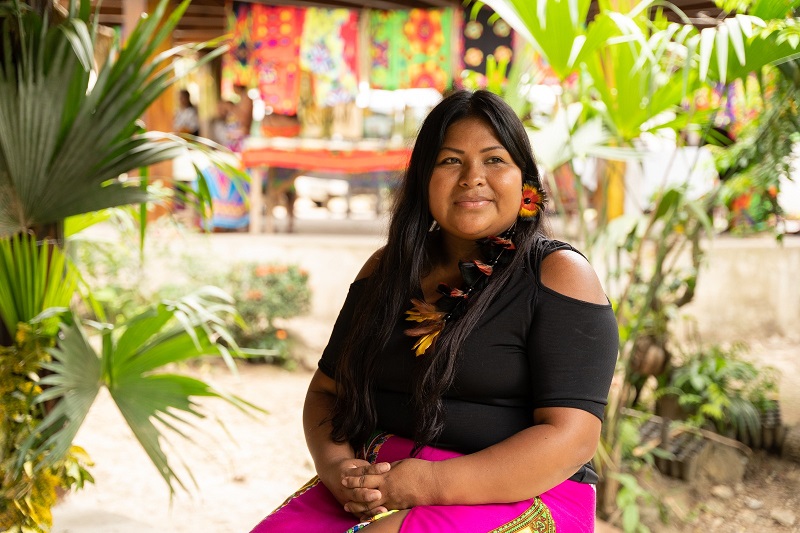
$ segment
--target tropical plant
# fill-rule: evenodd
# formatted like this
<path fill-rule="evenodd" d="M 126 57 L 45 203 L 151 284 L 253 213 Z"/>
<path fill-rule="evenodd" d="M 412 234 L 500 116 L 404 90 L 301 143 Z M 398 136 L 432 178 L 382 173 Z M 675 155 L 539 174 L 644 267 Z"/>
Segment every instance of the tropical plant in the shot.
<path fill-rule="evenodd" d="M 43 226 L 60 222 L 67 217 L 115 206 L 145 202 L 149 199 L 145 182 L 128 174 L 137 169 L 175 158 L 186 150 L 200 150 L 231 175 L 242 176 L 234 161 L 213 143 L 190 137 L 142 130 L 137 120 L 157 98 L 178 79 L 172 59 L 187 50 L 199 49 L 203 45 L 183 45 L 158 53 L 187 8 L 190 0 L 182 1 L 169 16 L 165 17 L 168 0 L 161 0 L 152 14 L 139 22 L 121 49 L 114 49 L 100 66 L 94 60 L 98 36 L 97 17 L 91 22 L 91 0 L 70 0 L 68 15 L 60 22 L 49 20 L 20 0 L 11 0 L 0 3 L 0 25 L 3 37 L 0 41 L 0 236 L 31 230 L 40 233 Z M 210 195 L 202 174 L 198 172 L 198 196 L 203 214 L 210 206 Z M 212 60 L 224 52 L 224 47 L 205 54 L 198 65 Z"/>
<path fill-rule="evenodd" d="M 71 299 L 77 290 L 78 276 L 60 249 L 52 244 L 40 244 L 32 235 L 18 235 L 8 238 L 0 238 L 0 327 L 4 327 L 13 339 L 16 335 L 19 324 L 30 322 L 47 310 L 64 310 L 69 307 Z M 52 337 L 58 329 L 58 318 L 54 317 L 45 321 L 46 329 Z"/>
<path fill-rule="evenodd" d="M 234 368 L 228 349 L 218 341 L 223 340 L 230 346 L 236 346 L 224 326 L 227 315 L 235 314 L 230 298 L 219 289 L 208 287 L 175 301 L 163 301 L 119 326 L 92 322 L 84 323 L 74 317 L 64 321 L 58 345 L 48 350 L 53 360 L 40 365 L 50 373 L 38 380 L 44 391 L 36 397 L 36 404 L 59 400 L 21 446 L 15 467 L 22 470 L 26 456 L 41 458 L 36 468 L 47 468 L 65 455 L 102 386 L 106 388 L 133 432 L 172 492 L 178 486 L 187 490 L 186 484 L 175 472 L 161 446 L 165 439 L 164 429 L 186 438 L 183 428 L 193 426 L 193 421 L 205 417 L 195 398 L 214 397 L 223 399 L 247 412 L 258 408 L 238 397 L 224 393 L 197 379 L 184 375 L 169 372 L 170 365 L 205 355 L 221 355 Z M 93 347 L 87 325 L 100 334 L 100 348 Z"/>
<path fill-rule="evenodd" d="M 489 5 L 538 50 L 562 82 L 561 123 L 555 126 L 563 131 L 564 147 L 554 146 L 552 160 L 567 164 L 601 142 L 604 134 L 613 149 L 627 148 L 646 131 L 667 127 L 678 132 L 693 124 L 711 127 L 714 117 L 696 112 L 691 97 L 696 89 L 712 82 L 726 83 L 760 71 L 767 65 L 788 60 L 798 53 L 798 23 L 789 15 L 796 4 L 761 0 L 751 3 L 736 16 L 720 20 L 717 25 L 700 30 L 688 23 L 668 22 L 662 11 L 673 6 L 648 0 L 637 3 L 600 1 L 598 15 L 588 21 L 589 0 L 486 0 Z M 620 331 L 619 389 L 612 390 L 599 453 L 599 470 L 604 485 L 599 493 L 601 515 L 612 514 L 620 479 L 608 474 L 621 471 L 622 452 L 619 437 L 621 413 L 636 399 L 633 350 L 638 337 L 665 330 L 663 322 L 682 299 L 691 298 L 697 281 L 696 265 L 703 252 L 696 245 L 700 236 L 712 233 L 706 214 L 681 191 L 659 191 L 645 215 L 636 223 L 607 224 L 619 213 L 614 211 L 622 188 L 624 166 L 617 155 L 606 164 L 606 175 L 600 182 L 604 197 L 594 229 L 586 224 L 583 208 L 577 215 L 580 238 L 589 253 L 599 241 L 616 243 L 604 248 L 607 257 L 616 258 L 615 302 Z M 694 271 L 674 276 L 676 251 L 690 249 Z M 574 134 L 599 117 L 601 124 L 589 143 L 573 144 Z M 573 167 L 576 189 L 580 196 L 583 188 Z M 655 263 L 642 271 L 647 257 L 655 257 Z M 693 231 L 684 224 L 691 219 Z"/>
<path fill-rule="evenodd" d="M 800 77 L 794 78 L 800 64 L 796 59 L 769 71 L 761 100 L 763 110 L 759 119 L 746 123 L 736 137 L 736 142 L 729 146 L 713 147 L 717 168 L 723 181 L 718 202 L 728 209 L 729 230 L 738 233 L 744 233 L 776 229 L 776 221 L 782 215 L 777 199 L 781 180 L 791 179 L 792 162 L 791 158 L 795 145 L 800 139 L 800 109 L 797 104 L 800 87 Z"/>
<path fill-rule="evenodd" d="M 263 361 L 279 364 L 290 369 L 296 367 L 298 360 L 292 355 L 290 334 L 281 326 L 280 321 L 307 313 L 311 300 L 307 272 L 296 265 L 270 263 L 238 262 L 230 265 L 222 272 L 212 272 L 199 266 L 188 271 L 188 283 L 168 285 L 159 289 L 160 294 L 174 294 L 185 293 L 188 287 L 209 284 L 217 285 L 231 295 L 241 318 L 237 323 L 229 322 L 231 334 L 243 354 L 251 361 Z M 197 257 L 184 259 L 190 263 L 198 261 Z"/>
<path fill-rule="evenodd" d="M 65 455 L 45 468 L 35 468 L 41 459 L 30 454 L 20 454 L 20 448 L 45 416 L 46 406 L 36 400 L 42 391 L 41 385 L 30 377 L 39 374 L 42 364 L 50 359 L 46 350 L 54 345 L 52 334 L 42 331 L 41 322 L 33 321 L 33 324 L 20 324 L 15 335 L 15 344 L 9 347 L 0 347 L 0 531 L 35 531 L 52 524 L 51 508 L 56 501 L 59 490 L 81 489 L 85 483 L 94 481 L 87 469 L 92 463 L 84 450 L 77 446 L 71 446 Z M 24 461 L 22 471 L 18 473 L 15 464 L 21 456 Z"/>
<path fill-rule="evenodd" d="M 747 349 L 743 343 L 737 343 L 727 348 L 718 345 L 714 345 L 686 354 L 681 364 L 672 369 L 657 392 L 657 396 L 675 395 L 680 406 L 687 415 L 690 422 L 698 427 L 710 426 L 720 434 L 738 437 L 756 445 L 760 444 L 762 433 L 761 419 L 763 414 L 774 408 L 777 391 L 774 369 L 758 367 L 754 364 L 741 358 L 741 354 Z"/>
<path fill-rule="evenodd" d="M 249 263 L 239 263 L 231 266 L 222 276 L 218 284 L 230 292 L 246 327 L 236 327 L 232 324 L 232 333 L 242 351 L 253 360 L 276 363 L 293 369 L 297 362 L 292 356 L 289 335 L 276 321 L 301 315 L 309 310 L 311 295 L 308 285 L 308 273 L 294 265 Z"/>
<path fill-rule="evenodd" d="M 118 325 L 82 322 L 67 312 L 80 277 L 60 250 L 66 230 L 74 231 L 104 218 L 97 210 L 140 203 L 140 242 L 145 238 L 146 202 L 155 199 L 148 191 L 146 167 L 185 152 L 202 153 L 230 175 L 243 177 L 231 155 L 213 143 L 192 137 L 145 131 L 138 120 L 142 113 L 178 79 L 172 58 L 203 46 L 185 45 L 160 52 L 190 2 L 185 0 L 165 17 L 169 0 L 161 0 L 152 15 L 140 20 L 121 49 L 114 42 L 106 55 L 97 18 L 91 22 L 91 0 L 70 0 L 68 11 L 61 11 L 56 2 L 0 0 L 0 277 L 0 376 L 3 380 L 2 423 L 0 518 L 23 531 L 47 531 L 55 487 L 75 488 L 92 479 L 85 470 L 87 459 L 71 443 L 100 387 L 105 385 L 170 488 L 187 486 L 177 477 L 161 446 L 164 429 L 183 434 L 179 423 L 202 415 L 194 398 L 215 395 L 247 410 L 252 406 L 188 376 L 165 373 L 165 365 L 206 354 L 222 355 L 233 368 L 228 348 L 237 348 L 223 325 L 233 311 L 227 298 L 211 290 L 157 306 Z M 200 172 L 196 197 L 201 215 L 207 213 L 211 196 Z M 101 354 L 94 353 L 86 325 L 100 330 Z M 199 65 L 221 55 L 223 48 L 206 53 Z"/>

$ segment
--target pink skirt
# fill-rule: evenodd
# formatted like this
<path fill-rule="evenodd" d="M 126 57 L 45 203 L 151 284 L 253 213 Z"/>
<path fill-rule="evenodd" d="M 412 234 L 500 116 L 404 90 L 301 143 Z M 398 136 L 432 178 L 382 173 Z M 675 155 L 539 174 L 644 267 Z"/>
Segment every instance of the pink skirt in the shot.
<path fill-rule="evenodd" d="M 596 498 L 594 485 L 565 481 L 559 485 L 535 498 L 515 503 L 503 504 L 436 506 L 420 506 L 411 509 L 402 523 L 399 533 L 445 532 L 480 533 L 522 532 L 529 526 L 531 531 L 553 533 L 592 533 L 594 529 Z M 256 526 L 251 533 L 343 533 L 363 530 L 368 533 L 368 525 L 360 524 L 355 516 L 344 511 L 342 506 L 316 476 Z M 383 433 L 373 440 L 365 455 L 370 462 L 392 462 L 409 457 L 414 443 L 407 439 Z M 423 460 L 438 461 L 462 455 L 456 452 L 425 446 L 415 457 Z"/>

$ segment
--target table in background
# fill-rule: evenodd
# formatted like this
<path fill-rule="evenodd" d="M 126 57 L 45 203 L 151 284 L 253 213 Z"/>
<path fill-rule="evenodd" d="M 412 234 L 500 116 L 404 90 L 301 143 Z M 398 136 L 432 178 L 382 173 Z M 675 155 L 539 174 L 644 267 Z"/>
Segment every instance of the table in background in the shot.
<path fill-rule="evenodd" d="M 256 138 L 248 140 L 242 153 L 242 160 L 251 177 L 250 194 L 250 233 L 262 233 L 262 214 L 266 206 L 266 231 L 272 232 L 272 215 L 271 210 L 269 168 L 279 168 L 294 169 L 298 171 L 291 177 L 290 182 L 302 173 L 341 173 L 344 180 L 350 175 L 374 172 L 401 171 L 406 168 L 411 150 L 404 146 L 372 141 L 352 142 L 317 140 L 293 138 Z"/>

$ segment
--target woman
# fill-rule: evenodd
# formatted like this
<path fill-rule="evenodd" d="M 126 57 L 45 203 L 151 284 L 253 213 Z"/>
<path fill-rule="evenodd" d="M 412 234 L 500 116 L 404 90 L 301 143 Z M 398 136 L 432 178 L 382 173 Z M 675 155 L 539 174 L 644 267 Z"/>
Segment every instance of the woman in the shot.
<path fill-rule="evenodd" d="M 617 327 L 611 308 L 591 265 L 568 245 L 545 238 L 541 226 L 544 202 L 540 179 L 524 127 L 509 106 L 490 92 L 455 92 L 434 108 L 421 127 L 393 212 L 387 245 L 368 260 L 352 286 L 308 391 L 303 415 L 306 438 L 319 476 L 256 527 L 253 532 L 343 532 L 365 528 L 370 533 L 526 531 L 593 532 L 596 476 L 590 464 L 599 440 L 603 412 L 617 355 Z"/>

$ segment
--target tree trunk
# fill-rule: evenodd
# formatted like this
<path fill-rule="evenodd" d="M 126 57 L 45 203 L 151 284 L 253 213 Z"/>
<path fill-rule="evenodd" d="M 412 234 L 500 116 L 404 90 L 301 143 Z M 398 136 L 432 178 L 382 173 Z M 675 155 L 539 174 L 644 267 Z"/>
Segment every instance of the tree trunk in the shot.
<path fill-rule="evenodd" d="M 0 347 L 7 347 L 13 345 L 13 340 L 4 323 L 0 320 Z"/>

